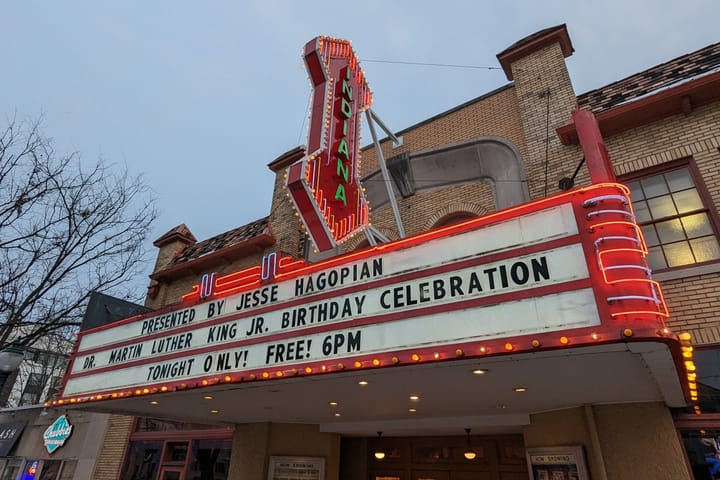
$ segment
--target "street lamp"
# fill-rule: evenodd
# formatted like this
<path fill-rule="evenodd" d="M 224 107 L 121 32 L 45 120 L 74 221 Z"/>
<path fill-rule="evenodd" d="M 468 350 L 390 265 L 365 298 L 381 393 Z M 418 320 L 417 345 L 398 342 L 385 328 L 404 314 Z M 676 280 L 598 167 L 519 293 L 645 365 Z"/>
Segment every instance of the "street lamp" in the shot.
<path fill-rule="evenodd" d="M 18 369 L 24 358 L 24 349 L 18 344 L 14 342 L 0 350 L 0 393 L 4 389 L 6 381 L 11 374 Z"/>

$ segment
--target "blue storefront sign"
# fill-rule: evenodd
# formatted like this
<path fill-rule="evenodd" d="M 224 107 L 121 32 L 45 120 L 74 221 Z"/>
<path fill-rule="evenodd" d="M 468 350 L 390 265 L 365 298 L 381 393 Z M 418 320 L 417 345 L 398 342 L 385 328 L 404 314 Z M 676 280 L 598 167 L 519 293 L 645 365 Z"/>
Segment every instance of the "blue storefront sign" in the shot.
<path fill-rule="evenodd" d="M 44 443 L 49 453 L 52 454 L 55 450 L 64 445 L 65 441 L 69 438 L 72 432 L 72 426 L 65 415 L 62 415 L 52 424 L 46 429 L 43 435 Z"/>

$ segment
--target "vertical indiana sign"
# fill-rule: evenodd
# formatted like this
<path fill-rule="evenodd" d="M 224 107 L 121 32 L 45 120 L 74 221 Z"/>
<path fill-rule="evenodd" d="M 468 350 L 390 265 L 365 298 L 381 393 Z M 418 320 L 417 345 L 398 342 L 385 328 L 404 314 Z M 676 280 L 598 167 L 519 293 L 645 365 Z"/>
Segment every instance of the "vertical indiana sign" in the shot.
<path fill-rule="evenodd" d="M 307 43 L 304 50 L 304 59 L 313 89 L 306 156 L 288 168 L 287 188 L 308 234 L 319 251 L 329 250 L 366 226 L 368 222 L 368 208 L 359 179 L 359 156 L 360 114 L 371 106 L 372 95 L 356 56 L 348 40 L 319 36 Z"/>

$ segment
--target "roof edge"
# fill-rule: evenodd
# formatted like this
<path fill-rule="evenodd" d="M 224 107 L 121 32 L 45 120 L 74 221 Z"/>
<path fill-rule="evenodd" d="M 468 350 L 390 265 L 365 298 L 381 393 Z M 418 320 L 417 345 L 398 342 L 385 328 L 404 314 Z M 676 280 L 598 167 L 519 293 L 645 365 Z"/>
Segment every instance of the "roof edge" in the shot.
<path fill-rule="evenodd" d="M 187 245 L 195 244 L 197 240 L 188 227 L 183 223 L 171 229 L 153 242 L 153 246 L 160 248 L 175 241 L 179 241 Z"/>
<path fill-rule="evenodd" d="M 226 261 L 230 261 L 246 255 L 256 250 L 259 251 L 276 243 L 274 235 L 267 228 L 266 231 L 260 234 L 241 242 L 236 243 L 227 247 L 216 250 L 206 255 L 181 263 L 173 265 L 148 275 L 152 280 L 161 281 L 176 278 L 189 273 L 198 272 L 211 266 Z"/>
<path fill-rule="evenodd" d="M 272 171 L 276 173 L 292 164 L 301 159 L 305 156 L 305 146 L 298 146 L 284 153 L 279 156 L 274 160 L 267 164 L 268 168 Z"/>
<path fill-rule="evenodd" d="M 630 101 L 595 114 L 602 133 L 606 137 L 643 125 L 653 122 L 670 115 L 682 113 L 689 116 L 693 109 L 720 99 L 720 71 L 712 74 Z M 574 122 L 555 129 L 562 144 L 567 145 L 579 144 Z"/>

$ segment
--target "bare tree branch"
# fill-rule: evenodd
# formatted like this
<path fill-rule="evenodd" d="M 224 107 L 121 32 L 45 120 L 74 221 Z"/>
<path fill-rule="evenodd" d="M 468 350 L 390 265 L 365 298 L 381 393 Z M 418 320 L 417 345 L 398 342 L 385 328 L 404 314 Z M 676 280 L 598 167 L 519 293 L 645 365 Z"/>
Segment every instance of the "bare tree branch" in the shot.
<path fill-rule="evenodd" d="M 156 210 L 148 188 L 139 177 L 130 177 L 126 171 L 117 172 L 101 160 L 88 167 L 81 163 L 77 153 L 61 156 L 54 152 L 51 142 L 41 134 L 38 122 L 29 124 L 12 121 L 0 134 L 0 347 L 11 339 L 21 337 L 26 345 L 45 335 L 67 333 L 79 324 L 91 291 L 110 292 L 123 285 L 123 297 L 128 297 L 126 284 L 139 272 L 144 260 L 143 245 L 150 227 L 156 216 Z"/>

